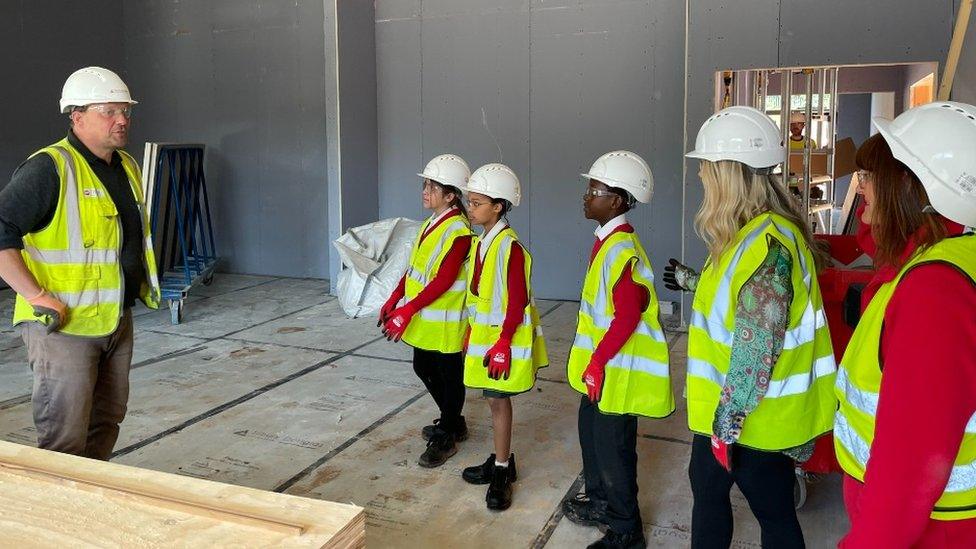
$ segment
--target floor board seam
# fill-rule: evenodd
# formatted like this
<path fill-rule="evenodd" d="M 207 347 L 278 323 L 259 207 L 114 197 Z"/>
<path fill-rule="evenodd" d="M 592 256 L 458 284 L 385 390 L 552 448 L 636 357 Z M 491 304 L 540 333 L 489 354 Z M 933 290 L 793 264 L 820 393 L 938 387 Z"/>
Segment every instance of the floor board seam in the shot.
<path fill-rule="evenodd" d="M 576 495 L 583 486 L 584 482 L 583 470 L 580 472 L 577 477 L 565 494 L 560 500 L 555 509 L 531 545 L 532 549 L 541 549 L 547 545 L 550 539 L 563 517 L 563 503 Z"/>
<path fill-rule="evenodd" d="M 428 393 L 424 390 L 415 395 L 368 426 L 355 435 L 331 450 L 326 454 L 298 473 L 273 489 L 274 492 L 283 493 L 340 453 L 351 446 L 356 442 L 360 440 L 377 428 L 387 422 L 399 413 Z"/>
<path fill-rule="evenodd" d="M 175 426 L 116 451 L 111 455 L 112 459 L 128 454 L 211 417 L 215 416 L 238 405 L 251 400 L 285 384 L 320 369 L 325 366 L 343 358 L 362 347 L 380 340 L 381 336 L 347 352 L 327 358 L 312 365 L 267 384 L 241 396 L 204 412 Z"/>
<path fill-rule="evenodd" d="M 680 444 L 690 446 L 693 442 L 680 439 L 676 438 L 657 435 L 645 434 L 640 434 L 639 436 L 646 439 Z"/>

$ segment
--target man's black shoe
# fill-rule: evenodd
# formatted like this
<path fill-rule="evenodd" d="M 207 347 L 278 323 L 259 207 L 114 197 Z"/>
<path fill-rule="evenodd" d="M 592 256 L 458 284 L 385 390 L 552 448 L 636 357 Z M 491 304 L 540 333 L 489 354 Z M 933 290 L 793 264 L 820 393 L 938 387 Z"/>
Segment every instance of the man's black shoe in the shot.
<path fill-rule="evenodd" d="M 643 532 L 638 532 L 626 534 L 619 534 L 612 530 L 608 530 L 603 538 L 589 545 L 587 549 L 644 549 L 647 547 Z"/>
<path fill-rule="evenodd" d="M 462 473 L 462 478 L 469 483 L 477 485 L 489 484 L 491 482 L 493 473 L 495 466 L 496 456 L 493 452 L 483 464 L 465 468 Z M 517 472 L 515 462 L 514 454 L 510 454 L 509 463 L 507 468 L 509 472 L 510 482 L 515 482 L 517 479 Z"/>
<path fill-rule="evenodd" d="M 460 442 L 466 440 L 469 435 L 464 416 L 461 416 L 457 427 L 454 431 L 454 435 L 455 441 Z M 424 426 L 422 429 L 422 437 L 425 441 L 429 441 L 432 435 L 436 429 L 440 428 L 441 419 L 434 419 L 432 424 Z"/>
<path fill-rule="evenodd" d="M 486 495 L 487 509 L 500 511 L 509 508 L 512 502 L 512 480 L 507 467 L 493 467 L 492 477 Z"/>
<path fill-rule="evenodd" d="M 440 466 L 449 458 L 457 453 L 457 447 L 454 436 L 439 428 L 437 428 L 428 442 L 426 449 L 419 459 L 418 464 L 423 467 L 428 468 L 432 468 Z"/>
<path fill-rule="evenodd" d="M 578 493 L 574 498 L 566 500 L 562 503 L 562 508 L 564 516 L 574 523 L 586 526 L 600 526 L 607 524 L 606 509 L 607 505 L 606 502 L 596 502 L 592 500 L 583 493 Z"/>

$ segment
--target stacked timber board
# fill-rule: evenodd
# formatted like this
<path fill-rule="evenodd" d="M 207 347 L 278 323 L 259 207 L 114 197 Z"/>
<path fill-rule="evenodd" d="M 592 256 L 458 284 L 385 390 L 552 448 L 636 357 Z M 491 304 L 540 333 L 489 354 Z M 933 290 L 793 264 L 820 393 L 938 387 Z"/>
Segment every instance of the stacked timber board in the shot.
<path fill-rule="evenodd" d="M 4 546 L 19 547 L 287 547 L 361 548 L 365 546 L 365 515 L 361 507 L 262 491 L 66 455 L 0 441 L 0 530 Z"/>

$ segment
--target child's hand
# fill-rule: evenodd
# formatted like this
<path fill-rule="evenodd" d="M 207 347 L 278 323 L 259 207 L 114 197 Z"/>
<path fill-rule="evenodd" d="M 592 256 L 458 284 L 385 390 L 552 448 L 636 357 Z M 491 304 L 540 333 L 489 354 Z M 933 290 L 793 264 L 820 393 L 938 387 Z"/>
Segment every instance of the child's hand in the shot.
<path fill-rule="evenodd" d="M 488 369 L 488 374 L 491 379 L 498 380 L 503 378 L 507 380 L 509 376 L 511 367 L 511 342 L 500 339 L 487 353 L 484 358 L 484 364 Z"/>
<path fill-rule="evenodd" d="M 605 371 L 605 367 L 591 361 L 584 372 L 582 378 L 587 388 L 587 393 L 591 402 L 595 404 L 602 398 L 602 392 L 604 381 Z"/>

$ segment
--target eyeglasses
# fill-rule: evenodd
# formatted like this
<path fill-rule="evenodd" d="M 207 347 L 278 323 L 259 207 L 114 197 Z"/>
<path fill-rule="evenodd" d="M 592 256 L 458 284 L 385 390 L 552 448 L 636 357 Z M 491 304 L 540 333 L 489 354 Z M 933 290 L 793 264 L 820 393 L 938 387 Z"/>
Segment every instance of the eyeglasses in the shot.
<path fill-rule="evenodd" d="M 470 200 L 469 201 L 468 199 L 467 204 L 470 209 L 475 209 L 480 207 L 486 204 L 488 204 L 488 202 L 478 202 Z"/>
<path fill-rule="evenodd" d="M 127 119 L 131 118 L 132 112 L 132 106 L 113 107 L 106 104 L 93 104 L 87 106 L 85 110 L 91 110 L 97 112 L 102 116 L 106 118 L 114 118 L 120 114 Z"/>
<path fill-rule="evenodd" d="M 858 177 L 858 183 L 865 183 L 873 180 L 873 172 L 866 170 L 858 170 L 856 173 Z"/>
<path fill-rule="evenodd" d="M 422 185 L 422 192 L 429 194 L 433 194 L 437 191 L 442 190 L 441 186 L 435 183 L 425 181 Z"/>
<path fill-rule="evenodd" d="M 615 195 L 617 194 L 613 192 L 608 190 L 603 190 L 592 188 L 587 188 L 584 192 L 583 196 L 584 200 L 597 197 L 601 197 L 606 196 Z"/>

